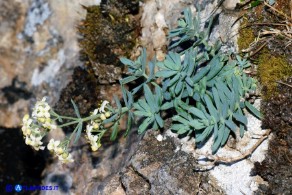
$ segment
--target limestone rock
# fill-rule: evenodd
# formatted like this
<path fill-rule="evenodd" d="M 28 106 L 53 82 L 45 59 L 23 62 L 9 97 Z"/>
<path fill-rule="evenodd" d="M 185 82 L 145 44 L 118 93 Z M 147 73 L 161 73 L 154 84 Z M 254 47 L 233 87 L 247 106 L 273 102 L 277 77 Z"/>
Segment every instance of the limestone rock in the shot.
<path fill-rule="evenodd" d="M 84 0 L 72 1 L 66 0 L 62 1 L 54 0 L 50 1 L 44 0 L 13 0 L 9 1 L 0 1 L 0 52 L 1 56 L 0 63 L 0 126 L 9 128 L 14 127 L 19 127 L 21 123 L 21 119 L 24 113 L 28 111 L 31 105 L 36 100 L 48 94 L 50 103 L 55 103 L 58 99 L 60 92 L 70 80 L 70 76 L 74 67 L 81 65 L 78 59 L 79 48 L 77 42 L 77 35 L 75 27 L 78 21 L 85 17 L 85 13 L 80 4 L 87 5 L 98 4 L 99 0 Z"/>
<path fill-rule="evenodd" d="M 219 187 L 212 186 L 208 180 L 207 175 L 205 174 L 194 171 L 197 165 L 193 156 L 182 151 L 176 152 L 176 148 L 179 146 L 179 142 L 173 138 L 167 137 L 164 141 L 160 142 L 155 138 L 158 132 L 149 131 L 143 138 L 143 140 L 139 143 L 138 148 L 125 168 L 120 172 L 112 176 L 111 179 L 100 184 L 96 183 L 101 194 L 106 194 L 106 190 L 110 186 L 117 185 L 116 182 L 118 181 L 117 176 L 119 176 L 120 183 L 121 183 L 126 194 L 199 194 L 204 191 L 207 194 L 223 194 Z M 204 186 L 200 185 L 204 182 Z M 92 193 L 92 190 L 87 193 Z"/>

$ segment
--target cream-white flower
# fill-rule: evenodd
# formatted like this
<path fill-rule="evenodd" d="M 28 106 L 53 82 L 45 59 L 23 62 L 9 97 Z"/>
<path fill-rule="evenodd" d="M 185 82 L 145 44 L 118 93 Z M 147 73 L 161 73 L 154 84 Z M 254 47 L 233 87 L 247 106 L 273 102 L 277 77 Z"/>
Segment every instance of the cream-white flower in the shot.
<path fill-rule="evenodd" d="M 95 109 L 93 113 L 92 114 L 92 115 L 96 115 L 98 113 L 99 109 Z"/>
<path fill-rule="evenodd" d="M 46 98 L 44 97 L 41 101 L 37 101 L 33 110 L 32 117 L 37 119 L 40 118 L 50 118 L 50 115 L 49 110 L 51 109 L 47 102 L 46 103 Z"/>
<path fill-rule="evenodd" d="M 92 136 L 88 139 L 90 140 L 91 148 L 94 152 L 95 151 L 100 147 L 100 145 L 97 141 L 98 139 L 98 135 L 94 135 L 96 136 Z"/>
<path fill-rule="evenodd" d="M 64 149 L 61 147 L 57 147 L 55 150 L 56 154 L 60 155 L 64 153 Z"/>
<path fill-rule="evenodd" d="M 25 142 L 26 144 L 32 146 L 36 151 L 37 149 L 37 151 L 41 149 L 41 150 L 45 150 L 43 149 L 46 147 L 42 146 L 43 142 L 41 142 L 42 137 L 40 136 L 35 136 L 31 134 L 32 135 L 27 136 Z"/>
<path fill-rule="evenodd" d="M 47 121 L 41 125 L 43 126 L 43 127 L 48 129 L 50 130 L 54 130 L 58 127 L 57 126 Z"/>
<path fill-rule="evenodd" d="M 23 118 L 23 122 L 22 131 L 25 136 L 30 135 L 31 133 L 31 129 L 32 119 L 29 118 L 29 115 L 25 115 Z"/>
<path fill-rule="evenodd" d="M 89 140 L 89 137 L 91 137 L 91 132 L 93 128 L 93 126 L 91 125 L 87 125 L 86 128 L 86 133 Z"/>
<path fill-rule="evenodd" d="M 92 151 L 96 151 L 100 148 L 101 144 L 99 142 L 91 146 Z"/>
<path fill-rule="evenodd" d="M 110 112 L 106 112 L 105 114 L 106 118 L 110 117 L 111 115 L 111 113 Z"/>
<path fill-rule="evenodd" d="M 92 122 L 92 125 L 93 129 L 98 129 L 99 128 L 99 124 L 95 122 Z"/>
<path fill-rule="evenodd" d="M 56 140 L 52 139 L 48 142 L 50 143 L 47 145 L 48 150 L 55 152 L 57 150 L 60 143 L 60 141 L 58 140 L 54 141 Z"/>
<path fill-rule="evenodd" d="M 100 114 L 101 113 L 106 111 L 104 110 L 106 105 L 109 103 L 106 99 L 105 101 L 103 101 L 99 109 Z"/>
<path fill-rule="evenodd" d="M 66 153 L 62 153 L 64 154 L 58 156 L 58 158 L 62 164 L 65 163 L 69 163 L 74 162 L 74 161 L 71 154 Z"/>
<path fill-rule="evenodd" d="M 101 120 L 105 120 L 106 118 L 105 114 L 101 114 L 100 117 Z"/>

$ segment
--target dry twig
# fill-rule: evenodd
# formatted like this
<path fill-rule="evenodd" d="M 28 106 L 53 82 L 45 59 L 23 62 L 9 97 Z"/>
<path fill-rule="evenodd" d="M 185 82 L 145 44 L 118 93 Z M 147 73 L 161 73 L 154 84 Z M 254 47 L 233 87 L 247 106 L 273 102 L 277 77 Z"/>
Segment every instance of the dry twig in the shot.
<path fill-rule="evenodd" d="M 251 155 L 255 150 L 264 140 L 268 138 L 268 137 L 271 132 L 270 128 L 269 130 L 267 130 L 265 134 L 262 135 L 262 136 L 253 147 L 243 153 L 239 156 L 230 158 L 231 157 L 221 157 L 217 155 L 211 156 L 212 155 L 205 156 L 207 157 L 203 160 L 205 161 L 209 161 L 210 163 L 202 166 L 207 167 L 207 169 L 201 169 L 198 171 L 204 171 L 213 169 L 216 165 L 223 164 L 230 164 L 238 162 L 245 159 Z"/>
<path fill-rule="evenodd" d="M 292 85 L 279 81 L 276 81 L 277 83 L 285 85 L 292 88 Z"/>

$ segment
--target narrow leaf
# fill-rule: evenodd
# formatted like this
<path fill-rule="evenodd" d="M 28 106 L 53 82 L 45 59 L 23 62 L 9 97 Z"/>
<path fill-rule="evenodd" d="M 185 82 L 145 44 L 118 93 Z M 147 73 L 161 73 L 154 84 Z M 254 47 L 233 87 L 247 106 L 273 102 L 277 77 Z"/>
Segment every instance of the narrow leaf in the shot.
<path fill-rule="evenodd" d="M 120 60 L 124 65 L 133 66 L 134 66 L 134 62 L 126 58 L 122 57 L 121 56 Z"/>
<path fill-rule="evenodd" d="M 164 122 L 160 115 L 159 114 L 155 114 L 155 119 L 158 124 L 160 128 L 163 128 L 164 124 Z"/>
<path fill-rule="evenodd" d="M 121 85 L 126 84 L 133 81 L 137 79 L 137 77 L 135 76 L 129 76 L 125 78 L 120 80 L 120 83 L 123 84 Z"/>
<path fill-rule="evenodd" d="M 221 144 L 224 134 L 224 128 L 225 126 L 224 125 L 220 126 L 220 127 L 218 131 L 218 135 L 216 139 L 215 137 L 215 140 L 211 148 L 212 149 L 212 153 L 215 153 L 217 151 Z"/>
<path fill-rule="evenodd" d="M 169 102 L 166 102 L 162 105 L 160 109 L 163 110 L 167 110 L 174 107 L 173 102 L 173 101 Z"/>
<path fill-rule="evenodd" d="M 73 100 L 71 98 L 71 102 L 74 108 L 75 113 L 78 118 L 81 118 L 78 107 L 77 106 Z"/>
<path fill-rule="evenodd" d="M 118 132 L 118 128 L 119 124 L 120 123 L 116 122 L 113 127 L 113 130 L 110 137 L 110 140 L 113 141 L 116 139 Z"/>
<path fill-rule="evenodd" d="M 194 107 L 190 107 L 189 110 L 191 113 L 201 119 L 206 119 L 206 118 L 202 111 Z"/>
<path fill-rule="evenodd" d="M 243 114 L 237 113 L 233 113 L 233 117 L 239 122 L 240 122 L 245 125 L 247 125 L 247 119 Z"/>
<path fill-rule="evenodd" d="M 210 126 L 208 127 L 204 130 L 202 134 L 201 134 L 197 137 L 196 137 L 195 141 L 198 142 L 202 142 L 206 140 L 207 137 L 208 139 L 208 137 L 212 131 L 213 127 L 214 126 Z"/>
<path fill-rule="evenodd" d="M 197 72 L 193 78 L 193 82 L 196 83 L 202 79 L 208 72 L 210 70 L 210 66 L 208 65 L 206 66 L 202 68 L 200 68 L 202 69 L 198 71 L 200 72 Z"/>
<path fill-rule="evenodd" d="M 230 133 L 230 129 L 229 128 L 224 126 L 225 127 L 224 130 L 223 137 L 221 141 L 221 146 L 224 146 L 226 142 L 228 139 Z"/>
<path fill-rule="evenodd" d="M 128 116 L 127 123 L 127 128 L 125 133 L 124 136 L 125 137 L 128 135 L 132 126 L 132 114 L 130 111 Z"/>
<path fill-rule="evenodd" d="M 226 120 L 225 123 L 234 133 L 236 133 L 237 127 L 233 121 L 231 120 Z"/>
<path fill-rule="evenodd" d="M 245 101 L 245 104 L 249 111 L 251 111 L 251 113 L 255 115 L 257 118 L 262 119 L 263 117 L 261 113 L 252 105 L 247 101 Z"/>
<path fill-rule="evenodd" d="M 82 131 L 83 123 L 81 122 L 79 122 L 77 126 L 77 130 L 74 142 L 74 144 L 76 144 L 80 137 Z"/>
<path fill-rule="evenodd" d="M 138 132 L 139 134 L 143 133 L 150 124 L 151 120 L 154 120 L 150 118 L 147 118 L 145 119 L 144 120 L 140 126 L 139 125 Z"/>
<path fill-rule="evenodd" d="M 159 77 L 166 78 L 171 77 L 172 76 L 178 73 L 176 72 L 178 71 L 168 70 L 162 70 L 157 72 L 156 71 L 155 76 L 161 78 Z"/>

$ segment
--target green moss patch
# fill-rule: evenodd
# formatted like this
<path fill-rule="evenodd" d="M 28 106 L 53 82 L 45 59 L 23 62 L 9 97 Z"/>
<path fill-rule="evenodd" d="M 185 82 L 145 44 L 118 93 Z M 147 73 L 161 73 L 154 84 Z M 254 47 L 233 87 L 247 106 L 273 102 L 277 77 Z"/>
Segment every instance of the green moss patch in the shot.
<path fill-rule="evenodd" d="M 78 27 L 79 34 L 81 35 L 79 42 L 81 49 L 81 56 L 82 60 L 86 61 L 87 67 L 93 69 L 97 68 L 95 64 L 104 64 L 108 65 L 121 66 L 119 59 L 120 56 L 124 56 L 129 57 L 131 52 L 136 44 L 140 32 L 139 29 L 139 23 L 136 19 L 133 14 L 137 14 L 139 6 L 135 1 L 119 1 L 109 0 L 107 1 L 102 1 L 100 6 L 93 6 L 85 7 L 87 14 L 85 19 Z"/>
<path fill-rule="evenodd" d="M 245 49 L 249 48 L 250 44 L 254 41 L 255 37 L 253 31 L 250 27 L 246 27 L 248 23 L 248 20 L 245 18 L 244 18 L 242 23 L 241 24 L 241 28 L 243 28 L 239 31 L 239 35 L 237 43 L 238 43 L 238 47 L 240 52 Z"/>
<path fill-rule="evenodd" d="M 263 92 L 264 98 L 269 98 L 274 94 L 275 96 L 278 92 L 276 87 L 277 85 L 276 81 L 279 81 L 287 78 L 292 75 L 292 66 L 288 64 L 288 63 L 285 57 L 279 56 L 273 56 L 273 54 L 266 49 L 264 49 L 261 53 L 258 58 L 259 59 L 258 66 L 258 74 L 260 81 L 263 86 Z"/>

